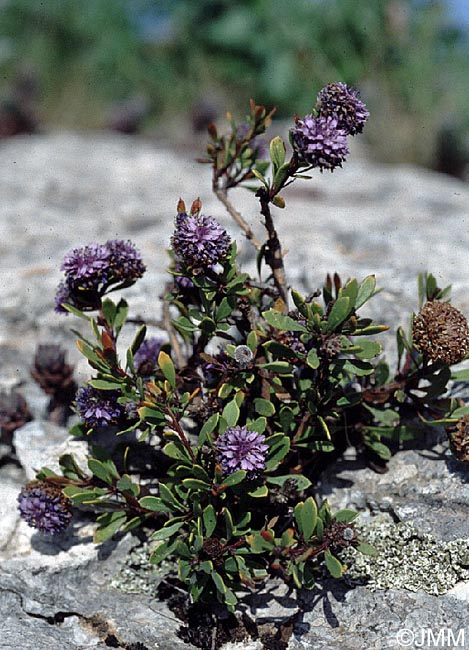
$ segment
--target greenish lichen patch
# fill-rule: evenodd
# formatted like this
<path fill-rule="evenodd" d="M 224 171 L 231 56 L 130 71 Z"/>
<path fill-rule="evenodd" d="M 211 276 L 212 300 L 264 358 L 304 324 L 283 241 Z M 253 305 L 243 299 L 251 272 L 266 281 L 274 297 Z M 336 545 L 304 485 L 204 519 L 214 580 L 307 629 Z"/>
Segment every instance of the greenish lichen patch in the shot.
<path fill-rule="evenodd" d="M 145 543 L 132 549 L 128 555 L 120 570 L 113 578 L 111 584 L 114 587 L 126 593 L 135 593 L 155 594 L 158 585 L 164 576 L 168 574 L 169 563 L 165 562 L 159 565 L 150 564 L 150 558 L 151 554 L 154 549 L 154 544 Z"/>
<path fill-rule="evenodd" d="M 439 595 L 447 592 L 458 582 L 469 579 L 469 548 L 467 539 L 459 539 L 448 542 L 442 541 L 429 534 L 423 534 L 410 524 L 402 522 L 396 523 L 377 519 L 362 526 L 362 537 L 376 548 L 377 554 L 371 557 L 363 555 L 350 548 L 342 554 L 341 559 L 350 565 L 345 578 L 350 585 L 364 584 L 373 591 L 381 589 L 396 588 L 406 589 L 413 592 L 422 591 L 434 595 Z"/>

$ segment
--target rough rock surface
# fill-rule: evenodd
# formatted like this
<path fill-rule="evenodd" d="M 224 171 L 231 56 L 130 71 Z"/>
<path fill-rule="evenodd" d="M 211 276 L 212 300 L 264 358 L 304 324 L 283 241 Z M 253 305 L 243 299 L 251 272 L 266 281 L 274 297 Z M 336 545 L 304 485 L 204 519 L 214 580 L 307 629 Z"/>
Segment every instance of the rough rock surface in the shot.
<path fill-rule="evenodd" d="M 66 345 L 81 379 L 88 377 L 88 368 L 75 349 L 69 327 L 77 327 L 76 318 L 57 316 L 53 311 L 53 296 L 61 275 L 58 269 L 65 252 L 73 247 L 110 238 L 131 238 L 140 249 L 148 268 L 145 277 L 125 293 L 133 314 L 151 319 L 159 316 L 158 297 L 163 288 L 166 254 L 178 197 L 189 203 L 200 194 L 206 213 L 216 215 L 234 237 L 238 233 L 210 192 L 210 169 L 193 162 L 194 154 L 162 150 L 152 142 L 116 136 L 59 134 L 23 137 L 1 142 L 0 273 L 0 386 L 20 384 L 36 417 L 40 417 L 47 404 L 29 378 L 29 369 L 36 344 L 52 341 Z M 372 300 L 369 313 L 391 327 L 385 350 L 393 358 L 392 334 L 398 324 L 407 326 L 409 312 L 417 307 L 416 273 L 431 270 L 442 285 L 453 284 L 453 304 L 469 315 L 469 269 L 467 265 L 469 188 L 463 182 L 412 167 L 371 164 L 359 150 L 352 153 L 343 170 L 321 175 L 286 192 L 287 208 L 277 215 L 278 232 L 288 253 L 284 261 L 293 287 L 310 290 L 320 287 L 327 272 L 338 271 L 343 278 L 374 273 L 384 291 Z M 126 594 L 109 586 L 119 564 L 129 553 L 128 539 L 94 548 L 89 528 L 51 544 L 17 521 L 15 498 L 24 477 L 14 465 L 0 466 L 0 646 L 25 650 L 79 650 L 114 647 L 136 650 L 190 647 L 177 638 L 178 623 L 164 605 L 147 594 Z M 298 596 L 275 590 L 247 600 L 251 617 L 276 623 L 295 616 L 289 650 L 339 648 L 398 648 L 397 632 L 407 627 L 419 642 L 421 630 L 468 629 L 468 581 L 448 584 L 449 593 L 437 596 L 423 590 L 353 588 L 325 580 L 311 594 Z M 433 540 L 438 545 L 468 541 L 468 472 L 450 459 L 444 446 L 397 452 L 387 475 L 377 475 L 349 460 L 338 462 L 322 480 L 317 495 L 327 497 L 335 507 L 355 507 L 364 512 L 363 521 L 414 526 L 416 540 Z M 28 439 L 27 426 L 18 435 L 19 453 L 27 471 L 49 453 L 42 434 L 34 423 L 38 446 Z M 239 189 L 232 197 L 260 237 L 262 230 L 252 195 Z M 239 236 L 245 265 L 253 269 L 253 252 Z M 257 639 L 251 644 L 231 644 L 229 648 L 261 648 Z M 62 444 L 60 435 L 52 444 Z"/>

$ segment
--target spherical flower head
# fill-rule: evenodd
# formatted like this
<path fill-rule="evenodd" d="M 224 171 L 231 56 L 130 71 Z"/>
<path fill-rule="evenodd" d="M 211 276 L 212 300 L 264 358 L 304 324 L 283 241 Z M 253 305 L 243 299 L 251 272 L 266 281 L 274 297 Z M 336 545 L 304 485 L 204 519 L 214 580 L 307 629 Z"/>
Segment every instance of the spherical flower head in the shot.
<path fill-rule="evenodd" d="M 154 374 L 158 361 L 158 357 L 164 340 L 156 337 L 152 337 L 145 340 L 137 351 L 134 356 L 134 365 L 137 373 L 145 377 L 147 377 Z"/>
<path fill-rule="evenodd" d="M 65 530 L 69 524 L 72 518 L 72 503 L 70 499 L 64 495 L 61 489 L 44 481 L 35 480 L 30 482 L 23 488 L 18 497 L 18 507 L 22 518 L 32 527 L 36 528 L 40 532 L 44 534 L 56 535 Z"/>
<path fill-rule="evenodd" d="M 60 269 L 65 272 L 67 283 L 70 286 L 78 286 L 91 289 L 96 289 L 98 285 L 105 281 L 107 277 L 107 273 L 109 266 L 110 252 L 106 245 L 92 244 L 83 247 L 74 249 L 66 255 Z"/>
<path fill-rule="evenodd" d="M 119 396 L 118 391 L 105 391 L 96 389 L 88 385 L 80 388 L 77 392 L 75 403 L 77 412 L 80 418 L 85 425 L 90 428 L 103 427 L 118 423 L 124 415 L 125 408 L 116 401 Z"/>
<path fill-rule="evenodd" d="M 106 244 L 109 254 L 109 264 L 113 283 L 117 282 L 122 283 L 126 286 L 133 284 L 138 278 L 142 277 L 146 269 L 139 252 L 130 240 L 109 240 Z"/>
<path fill-rule="evenodd" d="M 65 273 L 65 280 L 59 285 L 55 299 L 55 310 L 59 313 L 68 313 L 63 304 L 69 304 L 83 311 L 90 311 L 100 308 L 102 297 L 107 291 L 130 286 L 144 273 L 145 269 L 140 254 L 131 241 L 117 240 L 110 240 L 103 245 L 93 243 L 83 247 L 77 248 L 66 254 L 61 268 Z"/>
<path fill-rule="evenodd" d="M 342 82 L 337 82 L 326 85 L 318 94 L 317 99 L 317 106 L 318 114 L 322 117 L 336 117 L 338 124 L 338 128 L 342 129 L 349 135 L 354 135 L 362 132 L 364 126 L 370 114 L 364 103 L 360 98 L 360 94 L 358 90 Z"/>
<path fill-rule="evenodd" d="M 315 168 L 319 168 L 321 172 L 326 169 L 332 171 L 337 167 L 341 167 L 344 160 L 349 153 L 346 132 L 338 127 L 338 120 L 333 117 L 316 117 L 308 115 L 302 120 L 297 118 L 295 127 L 290 130 L 292 145 L 300 161 Z"/>
<path fill-rule="evenodd" d="M 224 260 L 228 252 L 231 242 L 229 235 L 214 218 L 197 213 L 193 214 L 179 213 L 175 223 L 176 227 L 171 240 L 172 246 L 178 258 L 182 260 L 183 264 L 198 273 Z"/>
<path fill-rule="evenodd" d="M 255 478 L 265 469 L 266 455 L 269 447 L 265 442 L 265 436 L 253 431 L 249 431 L 247 427 L 235 426 L 227 429 L 219 438 L 216 443 L 216 447 L 218 454 L 218 460 L 222 466 L 222 470 L 224 474 L 230 474 L 239 470 L 246 470 L 250 479 Z"/>
<path fill-rule="evenodd" d="M 413 342 L 416 348 L 430 360 L 436 362 L 442 362 L 449 365 L 458 363 L 464 359 L 469 350 L 469 327 L 465 316 L 451 304 L 435 300 L 431 300 L 424 305 L 413 321 Z"/>

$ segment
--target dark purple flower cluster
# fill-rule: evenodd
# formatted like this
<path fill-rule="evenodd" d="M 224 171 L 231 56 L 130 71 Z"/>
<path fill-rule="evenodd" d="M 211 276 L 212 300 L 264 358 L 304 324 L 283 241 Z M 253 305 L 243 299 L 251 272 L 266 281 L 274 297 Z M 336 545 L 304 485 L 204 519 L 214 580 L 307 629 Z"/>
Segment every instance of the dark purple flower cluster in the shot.
<path fill-rule="evenodd" d="M 292 145 L 300 161 L 315 168 L 319 167 L 320 171 L 327 170 L 333 171 L 336 167 L 341 166 L 349 152 L 346 132 L 338 127 L 337 119 L 333 117 L 316 117 L 308 115 L 302 120 L 297 117 L 295 127 L 290 130 Z"/>
<path fill-rule="evenodd" d="M 83 310 L 93 310 L 100 308 L 102 296 L 108 291 L 127 287 L 131 285 L 142 276 L 145 270 L 140 254 L 132 242 L 121 240 L 109 240 L 105 245 L 91 244 L 73 250 L 66 254 L 61 269 L 65 274 L 65 280 L 59 285 L 55 299 L 55 308 L 58 312 L 67 313 L 63 306 L 64 302 Z"/>
<path fill-rule="evenodd" d="M 137 351 L 134 356 L 134 365 L 137 373 L 145 377 L 151 376 L 155 371 L 157 367 L 158 357 L 162 345 L 165 341 L 162 339 L 156 337 L 152 337 L 145 340 Z"/>
<path fill-rule="evenodd" d="M 370 113 L 360 98 L 359 91 L 341 82 L 327 84 L 318 94 L 314 113 L 306 116 L 302 119 L 295 118 L 295 126 L 290 131 L 292 145 L 299 162 L 314 167 L 318 167 L 321 172 L 326 169 L 332 171 L 342 164 L 349 152 L 347 136 L 361 133 Z"/>
<path fill-rule="evenodd" d="M 77 412 L 80 418 L 87 427 L 91 428 L 108 426 L 113 424 L 117 424 L 125 415 L 125 408 L 117 400 L 119 396 L 119 391 L 105 391 L 96 389 L 88 385 L 80 388 L 77 392 L 75 403 Z"/>
<path fill-rule="evenodd" d="M 251 479 L 256 477 L 265 469 L 266 455 L 269 447 L 265 442 L 265 436 L 254 431 L 249 431 L 247 427 L 235 426 L 227 429 L 219 438 L 216 443 L 216 447 L 218 454 L 218 460 L 222 466 L 222 470 L 224 474 L 229 474 L 239 470 L 246 470 L 248 473 L 247 477 Z"/>
<path fill-rule="evenodd" d="M 364 103 L 360 98 L 360 94 L 358 90 L 342 82 L 337 82 L 326 85 L 318 94 L 317 99 L 317 110 L 320 117 L 336 117 L 338 128 L 343 130 L 348 134 L 352 136 L 363 131 L 363 128 L 369 116 L 369 112 Z"/>
<path fill-rule="evenodd" d="M 53 535 L 61 533 L 69 524 L 72 518 L 72 503 L 70 499 L 64 495 L 61 489 L 44 481 L 33 480 L 23 488 L 18 497 L 18 505 L 21 517 L 32 527 L 37 528 L 40 533 Z"/>
<path fill-rule="evenodd" d="M 177 258 L 176 262 L 181 262 L 187 267 L 192 269 L 195 274 L 201 273 L 225 259 L 231 243 L 230 237 L 217 221 L 212 216 L 205 216 L 197 212 L 192 214 L 181 212 L 176 217 L 174 234 L 171 239 L 172 246 Z"/>

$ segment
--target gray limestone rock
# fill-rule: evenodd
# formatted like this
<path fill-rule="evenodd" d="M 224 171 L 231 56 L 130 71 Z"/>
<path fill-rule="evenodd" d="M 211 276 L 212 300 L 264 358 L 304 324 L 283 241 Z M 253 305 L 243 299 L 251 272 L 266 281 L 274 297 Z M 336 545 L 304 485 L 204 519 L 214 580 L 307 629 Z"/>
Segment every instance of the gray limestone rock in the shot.
<path fill-rule="evenodd" d="M 188 202 L 200 195 L 206 213 L 214 215 L 240 243 L 241 259 L 247 270 L 255 270 L 254 252 L 210 193 L 210 168 L 193 163 L 194 156 L 157 148 L 153 142 L 117 136 L 56 134 L 12 138 L 1 145 L 0 268 L 2 307 L 0 315 L 0 382 L 24 383 L 36 417 L 43 416 L 46 401 L 32 385 L 28 370 L 37 344 L 53 341 L 66 347 L 81 383 L 89 377 L 89 367 L 74 348 L 73 326 L 89 336 L 86 324 L 53 312 L 53 297 L 61 275 L 59 267 L 65 252 L 74 247 L 111 238 L 131 238 L 141 251 L 148 270 L 140 282 L 125 292 L 131 315 L 151 319 L 159 318 L 159 296 L 164 289 L 167 249 L 179 196 Z M 278 233 L 286 249 L 285 266 L 292 285 L 299 290 L 311 291 L 322 285 L 326 273 L 336 271 L 344 278 L 374 274 L 383 290 L 370 303 L 366 314 L 391 327 L 384 339 L 386 356 L 395 359 L 393 335 L 398 325 L 408 326 L 410 310 L 417 310 L 416 274 L 431 270 L 441 285 L 453 284 L 453 305 L 469 314 L 467 249 L 469 241 L 469 187 L 461 181 L 409 166 L 379 165 L 368 160 L 355 150 L 343 170 L 316 176 L 285 192 L 287 208 L 275 215 Z M 0 467 L 0 646 L 24 650 L 80 650 L 111 647 L 174 650 L 190 647 L 177 638 L 180 622 L 150 593 L 125 593 L 110 586 L 130 550 L 129 538 L 96 547 L 91 542 L 92 527 L 74 528 L 58 541 L 48 543 L 16 519 L 16 493 L 19 484 Z M 407 628 L 418 642 L 423 630 L 446 627 L 456 632 L 468 622 L 468 591 L 460 551 L 449 562 L 450 571 L 461 570 L 443 595 L 389 588 L 376 590 L 325 581 L 308 595 L 265 591 L 246 607 L 253 618 L 279 621 L 297 616 L 288 650 L 397 648 L 397 632 Z M 389 474 L 379 475 L 349 459 L 335 463 L 318 486 L 318 497 L 327 497 L 335 508 L 354 507 L 363 512 L 362 521 L 373 526 L 383 525 L 393 540 L 399 529 L 415 531 L 415 543 L 446 550 L 469 539 L 468 473 L 451 458 L 446 449 L 428 441 L 418 450 L 401 450 L 391 460 Z M 36 420 L 16 433 L 15 444 L 28 478 L 67 442 L 66 432 Z M 251 193 L 236 189 L 232 198 L 260 238 L 263 229 Z M 225 650 L 261 648 L 259 639 L 250 644 L 228 644 Z M 124 344 L 131 340 L 136 329 L 130 325 L 123 330 Z"/>

